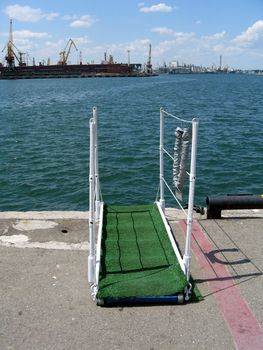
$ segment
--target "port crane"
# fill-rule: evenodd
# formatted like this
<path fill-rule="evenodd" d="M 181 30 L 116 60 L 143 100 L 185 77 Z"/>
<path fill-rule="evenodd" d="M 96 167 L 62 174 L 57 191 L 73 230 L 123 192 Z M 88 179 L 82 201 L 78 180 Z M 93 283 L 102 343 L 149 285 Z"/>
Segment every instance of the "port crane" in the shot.
<path fill-rule="evenodd" d="M 7 43 L 3 49 L 2 52 L 5 50 L 7 51 L 5 58 L 8 67 L 11 68 L 15 66 L 15 61 L 16 59 L 18 63 L 20 67 L 21 66 L 25 65 L 24 58 L 25 53 L 23 53 L 14 45 L 13 40 L 12 21 L 12 19 L 10 19 L 10 26 L 9 35 L 9 39 Z"/>
<path fill-rule="evenodd" d="M 78 51 L 77 47 L 73 40 L 71 39 L 69 39 L 66 46 L 64 50 L 59 53 L 60 57 L 58 64 L 62 65 L 66 65 L 67 63 L 68 57 L 70 53 L 70 52 L 73 45 L 77 52 Z"/>
<path fill-rule="evenodd" d="M 146 66 L 146 73 L 148 74 L 152 74 L 152 70 L 151 55 L 151 44 L 149 44 L 149 48 L 148 59 Z"/>

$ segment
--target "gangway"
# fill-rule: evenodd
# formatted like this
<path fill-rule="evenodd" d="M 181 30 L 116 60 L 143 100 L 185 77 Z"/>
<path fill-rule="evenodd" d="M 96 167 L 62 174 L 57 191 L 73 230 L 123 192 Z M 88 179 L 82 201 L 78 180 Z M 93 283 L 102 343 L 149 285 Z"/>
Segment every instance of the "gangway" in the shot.
<path fill-rule="evenodd" d="M 98 123 L 97 108 L 93 106 L 93 114 L 90 120 L 89 209 L 89 244 L 88 267 L 88 279 L 93 299 L 100 305 L 123 302 L 162 302 L 166 301 L 181 303 L 190 300 L 192 291 L 190 272 L 190 245 L 192 230 L 192 224 L 194 200 L 195 178 L 198 120 L 194 119 L 190 121 L 181 119 L 160 108 L 160 182 L 157 200 L 153 204 L 124 206 L 118 205 L 106 205 L 102 200 L 99 178 L 97 127 Z M 165 147 L 164 140 L 164 117 L 172 117 L 178 121 L 191 124 L 191 156 L 189 178 L 189 189 L 188 208 L 186 212 L 168 184 L 164 177 L 164 155 L 168 155 L 173 161 L 175 166 L 179 169 L 186 166 L 180 163 L 176 164 L 179 155 L 172 156 Z M 185 249 L 183 257 L 182 257 L 165 216 L 165 206 L 164 189 L 166 185 L 181 208 L 186 214 L 187 226 Z"/>

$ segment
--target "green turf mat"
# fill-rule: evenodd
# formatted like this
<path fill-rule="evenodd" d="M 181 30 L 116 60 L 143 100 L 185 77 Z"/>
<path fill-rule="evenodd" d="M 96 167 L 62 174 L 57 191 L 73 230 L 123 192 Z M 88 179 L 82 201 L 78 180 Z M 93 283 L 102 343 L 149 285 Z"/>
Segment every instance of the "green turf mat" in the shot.
<path fill-rule="evenodd" d="M 201 293 L 194 281 L 193 281 L 191 277 L 190 280 L 191 285 L 192 283 L 192 291 L 190 299 L 190 302 L 198 302 L 204 300 L 204 298 Z"/>
<path fill-rule="evenodd" d="M 175 295 L 182 292 L 187 285 L 187 281 L 177 260 L 158 209 L 156 203 L 151 205 L 129 206 L 105 206 L 104 211 L 103 233 L 101 247 L 102 247 L 101 266 L 99 281 L 99 289 L 97 294 L 97 298 L 120 298 Z"/>

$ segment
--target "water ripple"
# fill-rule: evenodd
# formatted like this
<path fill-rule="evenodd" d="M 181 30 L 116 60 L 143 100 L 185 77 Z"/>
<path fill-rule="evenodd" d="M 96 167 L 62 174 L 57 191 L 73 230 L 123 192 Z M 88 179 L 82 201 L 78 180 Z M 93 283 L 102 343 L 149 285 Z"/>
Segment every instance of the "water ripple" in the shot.
<path fill-rule="evenodd" d="M 88 206 L 88 162 L 89 136 L 88 123 L 93 105 L 97 105 L 99 116 L 99 138 L 101 183 L 104 200 L 110 203 L 147 203 L 154 201 L 158 188 L 158 178 L 159 108 L 163 107 L 171 112 L 184 118 L 198 117 L 200 121 L 197 169 L 196 204 L 204 204 L 206 195 L 241 192 L 262 193 L 263 152 L 262 139 L 263 99 L 263 79 L 259 76 L 227 75 L 202 75 L 186 76 L 161 76 L 152 78 L 62 79 L 40 80 L 0 81 L 1 92 L 0 167 L 0 210 L 86 210 Z M 175 120 L 168 120 L 166 126 L 167 148 L 173 152 Z M 165 176 L 171 180 L 171 161 L 165 160 Z M 173 205 L 172 200 L 168 199 L 168 205 Z"/>

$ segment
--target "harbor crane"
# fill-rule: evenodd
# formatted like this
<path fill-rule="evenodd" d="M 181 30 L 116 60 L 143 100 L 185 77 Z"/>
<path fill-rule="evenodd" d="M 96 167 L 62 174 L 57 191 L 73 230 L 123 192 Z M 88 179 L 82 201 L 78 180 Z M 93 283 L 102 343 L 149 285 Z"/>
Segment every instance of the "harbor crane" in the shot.
<path fill-rule="evenodd" d="M 7 51 L 6 54 L 5 59 L 9 68 L 11 68 L 15 67 L 15 61 L 16 59 L 18 63 L 20 67 L 21 66 L 25 65 L 24 58 L 25 53 L 23 53 L 14 45 L 13 40 L 12 21 L 12 19 L 10 19 L 10 26 L 9 35 L 9 39 L 7 43 L 3 49 L 2 52 L 5 50 Z"/>
<path fill-rule="evenodd" d="M 72 47 L 73 45 L 77 52 L 78 50 L 78 49 L 76 45 L 72 39 L 70 38 L 68 41 L 66 46 L 64 50 L 59 53 L 60 57 L 58 64 L 62 65 L 66 65 Z"/>
<path fill-rule="evenodd" d="M 145 69 L 145 72 L 148 74 L 152 74 L 152 70 L 151 55 L 151 44 L 149 44 L 149 48 L 148 59 Z"/>

